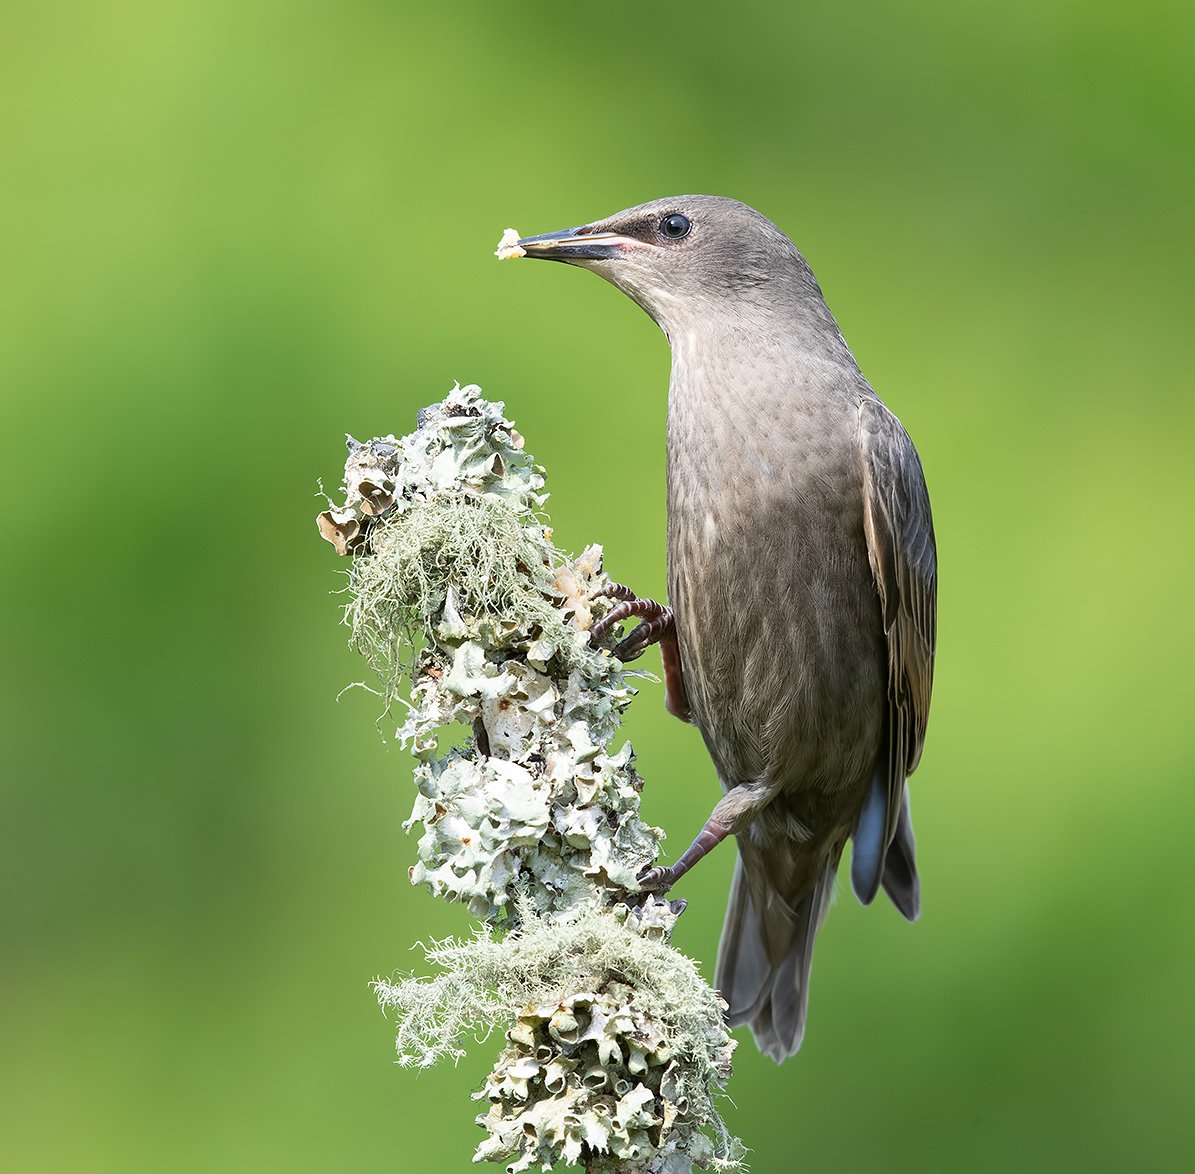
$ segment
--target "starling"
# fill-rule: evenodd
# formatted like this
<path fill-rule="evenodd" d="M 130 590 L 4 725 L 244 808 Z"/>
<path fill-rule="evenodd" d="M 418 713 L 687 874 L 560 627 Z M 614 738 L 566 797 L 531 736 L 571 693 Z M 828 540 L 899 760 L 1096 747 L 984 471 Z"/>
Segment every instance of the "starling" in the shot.
<path fill-rule="evenodd" d="M 622 588 L 601 629 L 634 616 L 642 621 L 615 651 L 631 660 L 653 642 L 661 644 L 668 709 L 699 728 L 725 792 L 691 846 L 674 864 L 642 876 L 642 887 L 664 892 L 721 839 L 736 836 L 738 856 L 718 958 L 716 984 L 728 1003 L 731 1024 L 749 1024 L 762 1051 L 780 1062 L 799 1048 L 804 1032 L 812 951 L 846 842 L 852 839 L 851 878 L 857 897 L 868 905 L 882 886 L 907 920 L 919 913 L 919 888 L 906 784 L 921 756 L 931 695 L 936 626 L 936 554 L 930 505 L 918 454 L 904 429 L 863 377 L 803 255 L 769 219 L 739 201 L 692 194 L 657 200 L 577 228 L 505 241 L 505 255 L 556 260 L 590 269 L 626 293 L 661 326 L 673 353 L 667 417 L 668 608 Z"/>

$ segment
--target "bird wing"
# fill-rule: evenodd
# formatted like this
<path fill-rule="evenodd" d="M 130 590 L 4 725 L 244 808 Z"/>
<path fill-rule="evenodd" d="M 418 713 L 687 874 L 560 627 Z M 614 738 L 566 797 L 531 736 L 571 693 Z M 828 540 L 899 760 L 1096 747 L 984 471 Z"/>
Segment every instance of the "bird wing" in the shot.
<path fill-rule="evenodd" d="M 886 774 L 887 794 L 883 847 L 891 843 L 903 806 L 903 789 L 906 777 L 917 768 L 924 742 L 930 705 L 936 638 L 936 597 L 937 559 L 930 503 L 919 456 L 902 424 L 879 400 L 868 397 L 860 405 L 860 444 L 863 458 L 865 532 L 872 572 L 882 609 L 889 664 L 888 694 L 889 712 Z M 886 766 L 881 761 L 879 775 L 884 776 Z"/>

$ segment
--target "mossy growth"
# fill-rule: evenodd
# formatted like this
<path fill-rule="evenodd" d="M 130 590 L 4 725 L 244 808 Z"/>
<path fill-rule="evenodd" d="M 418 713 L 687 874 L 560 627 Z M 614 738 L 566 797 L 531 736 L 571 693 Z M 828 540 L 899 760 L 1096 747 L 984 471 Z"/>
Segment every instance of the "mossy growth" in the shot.
<path fill-rule="evenodd" d="M 415 502 L 379 520 L 370 530 L 368 553 L 355 559 L 350 575 L 348 620 L 352 631 L 351 644 L 381 677 L 388 699 L 393 699 L 411 665 L 403 650 L 413 650 L 432 618 L 442 613 L 449 590 L 455 591 L 455 608 L 481 622 L 489 621 L 499 646 L 511 644 L 533 631 L 554 632 L 566 622 L 555 602 L 551 563 L 559 558 L 541 525 L 528 521 L 505 504 L 461 492 Z"/>
<path fill-rule="evenodd" d="M 478 1149 L 478 1158 L 505 1162 L 511 1174 L 537 1167 L 549 1169 L 556 1160 L 584 1161 L 590 1170 L 631 1171 L 670 1154 L 682 1154 L 695 1165 L 726 1170 L 741 1168 L 742 1146 L 727 1131 L 715 1104 L 715 1092 L 730 1076 L 733 1045 L 722 1022 L 723 1005 L 691 961 L 668 943 L 676 915 L 668 901 L 649 897 L 640 908 L 601 906 L 593 899 L 555 917 L 543 917 L 526 903 L 517 930 L 501 938 L 484 929 L 469 941 L 434 943 L 426 956 L 444 972 L 433 978 L 374 983 L 380 1004 L 397 1012 L 399 1064 L 426 1067 L 443 1057 L 460 1058 L 462 1039 L 488 1035 L 496 1023 L 508 1023 L 505 1049 L 476 1098 L 490 1101 L 490 1111 L 477 1119 L 491 1135 Z"/>

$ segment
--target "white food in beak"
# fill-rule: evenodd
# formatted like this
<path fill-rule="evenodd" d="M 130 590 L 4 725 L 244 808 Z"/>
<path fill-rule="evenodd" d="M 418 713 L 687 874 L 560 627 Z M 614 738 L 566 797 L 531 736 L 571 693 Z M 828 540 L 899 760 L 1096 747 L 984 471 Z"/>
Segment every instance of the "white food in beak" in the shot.
<path fill-rule="evenodd" d="M 494 255 L 500 260 L 519 258 L 526 256 L 525 250 L 518 245 L 519 235 L 518 231 L 512 228 L 507 228 L 502 236 Z"/>

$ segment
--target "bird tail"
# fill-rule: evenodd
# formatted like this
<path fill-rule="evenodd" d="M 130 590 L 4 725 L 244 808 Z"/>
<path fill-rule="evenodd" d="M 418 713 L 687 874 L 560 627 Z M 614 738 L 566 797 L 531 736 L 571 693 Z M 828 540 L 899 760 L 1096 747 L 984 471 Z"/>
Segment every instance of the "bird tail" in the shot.
<path fill-rule="evenodd" d="M 716 985 L 729 1006 L 728 1016 L 731 1027 L 748 1024 L 761 1051 L 779 1063 L 799 1050 L 804 1034 L 814 939 L 828 909 L 839 857 L 836 852 L 827 859 L 813 886 L 792 906 L 773 885 L 749 886 L 742 857 L 737 860 L 717 962 Z"/>

